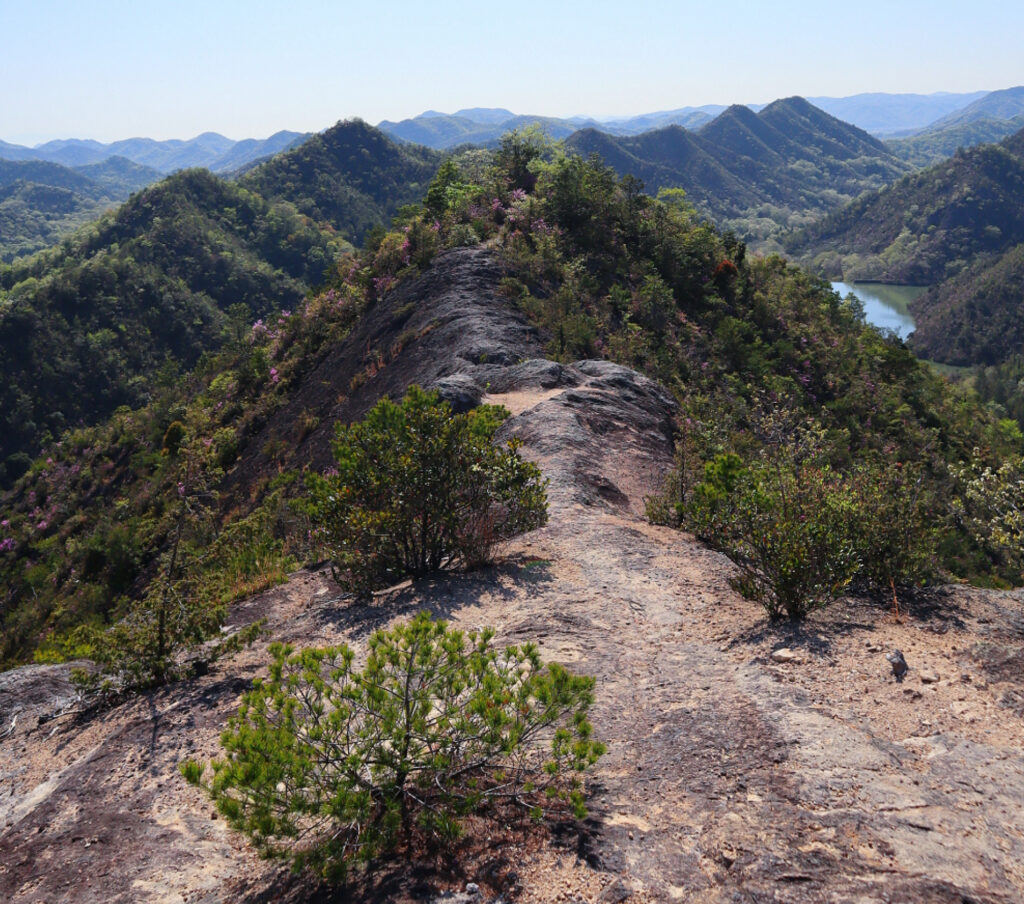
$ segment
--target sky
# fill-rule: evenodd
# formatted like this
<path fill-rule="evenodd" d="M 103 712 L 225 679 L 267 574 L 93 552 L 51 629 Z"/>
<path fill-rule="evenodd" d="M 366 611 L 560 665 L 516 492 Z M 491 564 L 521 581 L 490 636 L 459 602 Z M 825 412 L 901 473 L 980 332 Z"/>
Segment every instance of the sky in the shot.
<path fill-rule="evenodd" d="M 841 97 L 865 92 L 922 93 L 992 90 L 1024 84 L 1024 3 L 932 0 L 860 0 L 856 3 L 688 0 L 563 0 L 415 0 L 335 0 L 201 0 L 0 0 L 0 140 L 31 145 L 54 138 L 90 138 L 106 142 L 129 137 L 188 138 L 212 130 L 234 139 L 263 138 L 279 130 L 319 131 L 342 119 L 399 120 L 431 109 L 447 112 L 476 105 L 538 115 L 610 117 L 709 104 L 762 103 L 792 95 Z"/>

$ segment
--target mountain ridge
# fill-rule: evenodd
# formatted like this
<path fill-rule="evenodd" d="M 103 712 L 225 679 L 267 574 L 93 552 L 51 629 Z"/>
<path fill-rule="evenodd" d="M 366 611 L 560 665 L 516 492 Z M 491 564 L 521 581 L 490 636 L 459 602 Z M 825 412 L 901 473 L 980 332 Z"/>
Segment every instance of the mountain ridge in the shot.
<path fill-rule="evenodd" d="M 105 144 L 91 139 L 57 139 L 31 148 L 0 141 L 0 159 L 17 160 L 41 160 L 73 167 L 99 163 L 110 158 L 119 156 L 166 174 L 181 169 L 203 166 L 219 173 L 229 172 L 254 161 L 292 147 L 309 137 L 309 133 L 303 133 L 281 130 L 265 139 L 246 139 L 235 141 L 215 132 L 205 132 L 189 140 L 179 139 L 158 140 L 147 138 L 123 139 Z"/>
<path fill-rule="evenodd" d="M 621 175 L 636 174 L 651 194 L 664 187 L 681 187 L 703 214 L 732 229 L 747 241 L 770 244 L 788 227 L 837 208 L 870 188 L 879 188 L 909 171 L 909 165 L 895 158 L 877 138 L 814 107 L 802 98 L 785 98 L 755 111 L 736 104 L 693 133 L 676 126 L 635 136 L 620 137 L 585 129 L 566 140 L 567 147 L 583 154 L 597 153 Z"/>

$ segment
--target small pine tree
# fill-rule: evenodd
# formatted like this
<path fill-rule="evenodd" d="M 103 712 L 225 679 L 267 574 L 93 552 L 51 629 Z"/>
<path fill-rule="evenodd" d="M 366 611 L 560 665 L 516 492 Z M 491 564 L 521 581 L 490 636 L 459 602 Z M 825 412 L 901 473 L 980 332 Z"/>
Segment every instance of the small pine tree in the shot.
<path fill-rule="evenodd" d="M 578 819 L 586 814 L 580 775 L 606 751 L 594 737 L 586 714 L 593 701 L 594 678 L 574 675 L 556 663 L 543 664 L 534 645 L 494 649 L 492 629 L 466 634 L 422 613 L 413 620 L 373 634 L 365 667 L 356 669 L 354 652 L 345 646 L 300 651 L 275 643 L 269 677 L 255 684 L 221 738 L 227 756 L 210 764 L 213 779 L 205 786 L 231 825 L 249 835 L 263 854 L 290 858 L 296 867 L 315 866 L 329 877 L 341 878 L 351 860 L 370 860 L 413 842 L 444 844 L 460 836 L 465 816 L 502 803 L 516 805 L 538 818 L 553 806 L 566 805 Z M 196 761 L 184 761 L 180 770 L 191 783 L 202 784 L 206 768 Z"/>

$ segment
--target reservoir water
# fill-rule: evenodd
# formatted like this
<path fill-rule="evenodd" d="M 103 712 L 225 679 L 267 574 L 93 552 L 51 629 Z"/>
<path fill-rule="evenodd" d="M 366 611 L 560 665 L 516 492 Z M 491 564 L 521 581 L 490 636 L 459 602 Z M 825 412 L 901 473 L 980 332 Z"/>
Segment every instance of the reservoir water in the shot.
<path fill-rule="evenodd" d="M 832 288 L 844 298 L 852 292 L 862 302 L 866 321 L 882 330 L 890 330 L 898 334 L 904 340 L 915 328 L 914 320 L 909 312 L 909 304 L 927 289 L 924 286 L 903 286 L 875 283 L 858 283 L 832 282 Z"/>

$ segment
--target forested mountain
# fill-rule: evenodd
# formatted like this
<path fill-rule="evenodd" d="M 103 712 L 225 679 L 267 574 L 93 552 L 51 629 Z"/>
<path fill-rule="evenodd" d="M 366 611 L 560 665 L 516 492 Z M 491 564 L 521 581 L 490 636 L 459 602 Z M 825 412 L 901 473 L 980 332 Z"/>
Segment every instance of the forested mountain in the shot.
<path fill-rule="evenodd" d="M 15 161 L 0 159 L 0 261 L 8 262 L 54 244 L 65 235 L 126 199 L 132 192 L 161 178 L 161 173 L 119 157 L 112 157 L 102 162 L 71 168 L 52 162 L 31 160 Z"/>
<path fill-rule="evenodd" d="M 189 368 L 205 350 L 275 309 L 295 307 L 310 285 L 320 280 L 337 252 L 337 242 L 284 202 L 270 203 L 203 170 L 186 171 L 136 195 L 115 214 L 108 215 L 56 248 L 0 271 L 0 370 L 5 375 L 0 395 L 0 461 L 6 481 L 22 471 L 45 437 L 55 437 L 69 427 L 107 417 L 117 406 L 143 403 L 155 374 L 166 359 Z"/>
<path fill-rule="evenodd" d="M 789 248 L 826 274 L 851 280 L 868 280 L 932 286 L 910 306 L 918 327 L 910 342 L 921 355 L 946 363 L 962 365 L 995 364 L 1019 352 L 1024 335 L 1021 285 L 1024 233 L 1024 129 L 997 145 L 984 145 L 964 151 L 924 171 L 908 176 L 886 189 L 865 196 L 794 237 Z"/>
<path fill-rule="evenodd" d="M 661 188 L 686 186 L 688 199 L 704 212 L 716 219 L 726 219 L 740 214 L 752 206 L 769 200 L 769 193 L 727 164 L 736 162 L 734 155 L 717 153 L 696 135 L 678 126 L 669 127 L 630 137 L 617 137 L 595 129 L 580 130 L 565 143 L 569 149 L 583 156 L 596 154 L 620 175 L 631 175 L 641 180 L 647 193 L 656 194 Z M 728 163 L 721 162 L 724 155 Z"/>
<path fill-rule="evenodd" d="M 56 163 L 40 161 L 12 161 L 0 159 L 0 189 L 19 182 L 36 184 L 73 191 L 86 198 L 95 200 L 103 196 L 102 188 L 98 183 L 81 172 Z"/>
<path fill-rule="evenodd" d="M 592 130 L 580 131 L 566 142 L 571 149 L 583 154 L 596 153 L 621 175 L 632 174 L 643 180 L 646 190 L 654 194 L 663 187 L 682 187 L 700 211 L 735 231 L 748 241 L 759 242 L 835 208 L 866 190 L 881 187 L 908 171 L 909 167 L 892 156 L 881 142 L 859 129 L 837 120 L 798 97 L 776 101 L 757 112 L 735 104 L 694 134 L 675 127 L 632 137 L 616 137 Z"/>
<path fill-rule="evenodd" d="M 939 127 L 929 128 L 910 137 L 886 141 L 886 145 L 894 155 L 916 166 L 925 167 L 941 161 L 951 156 L 960 148 L 969 148 L 981 144 L 998 142 L 1024 127 L 1024 113 L 1011 119 L 999 119 L 987 116 L 963 122 L 954 123 Z"/>
<path fill-rule="evenodd" d="M 164 174 L 191 167 L 205 167 L 215 172 L 226 173 L 301 143 L 309 135 L 297 132 L 281 131 L 265 139 L 250 139 L 235 141 L 217 133 L 207 132 L 188 140 L 175 139 L 160 141 L 147 138 L 132 138 L 106 144 L 93 140 L 71 139 L 54 140 L 33 148 L 29 148 L 0 141 L 0 158 L 11 160 L 37 160 L 53 162 L 73 167 L 97 163 L 119 156 Z"/>
<path fill-rule="evenodd" d="M 824 272 L 849 279 L 928 285 L 958 274 L 976 255 L 998 253 L 1024 241 L 1024 159 L 1012 152 L 1021 140 L 1019 135 L 1001 145 L 985 145 L 957 153 L 953 158 L 919 173 L 911 174 L 889 187 L 863 197 L 808 228 L 790 242 L 789 248 Z"/>
<path fill-rule="evenodd" d="M 0 143 L 0 261 L 6 262 L 55 244 L 65 235 L 127 199 L 132 192 L 158 181 L 167 172 L 201 165 L 216 172 L 232 173 L 299 143 L 307 136 L 292 132 L 280 132 L 267 139 L 235 142 L 214 133 L 207 133 L 187 142 L 132 139 L 107 145 L 89 141 L 54 141 L 33 150 Z"/>
<path fill-rule="evenodd" d="M 421 200 L 441 158 L 427 149 L 400 147 L 377 130 L 357 121 L 338 124 L 295 150 L 256 168 L 235 185 L 202 170 L 186 170 L 136 195 L 122 208 L 55 248 L 0 271 L 0 368 L 6 377 L 0 395 L 0 464 L 6 463 L 7 477 L 20 472 L 45 436 L 55 437 L 72 425 L 95 422 L 123 404 L 135 406 L 145 399 L 153 376 L 165 359 L 186 367 L 247 324 L 273 310 L 292 309 L 323 276 L 349 237 L 360 242 L 371 228 L 384 226 L 403 204 Z"/>
<path fill-rule="evenodd" d="M 1024 85 L 990 92 L 966 106 L 947 115 L 929 125 L 929 130 L 936 130 L 982 120 L 1005 120 L 1024 115 Z"/>
<path fill-rule="evenodd" d="M 932 287 L 912 304 L 912 310 L 916 319 L 916 328 L 911 340 L 913 350 L 923 357 L 958 366 L 994 365 L 1020 355 L 1024 347 L 1024 244 L 1019 244 L 1000 254 L 982 256 L 959 274 Z"/>
<path fill-rule="evenodd" d="M 386 224 L 402 205 L 420 201 L 442 158 L 441 154 L 426 148 L 396 144 L 380 131 L 359 120 L 342 122 L 311 138 L 300 146 L 269 161 L 244 175 L 239 184 L 268 198 L 281 198 L 293 202 L 302 213 L 319 222 L 329 224 L 344 236 L 360 244 L 370 228 Z"/>

